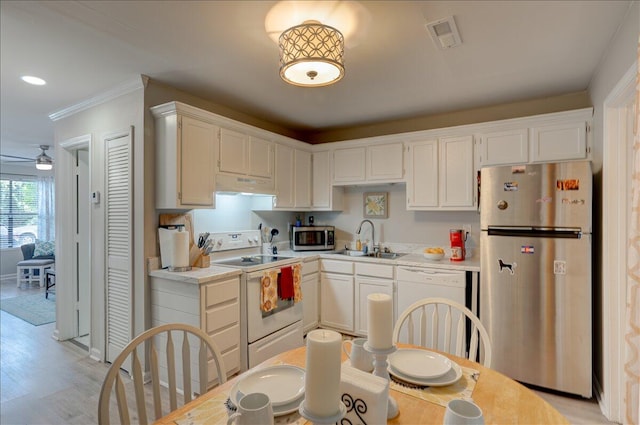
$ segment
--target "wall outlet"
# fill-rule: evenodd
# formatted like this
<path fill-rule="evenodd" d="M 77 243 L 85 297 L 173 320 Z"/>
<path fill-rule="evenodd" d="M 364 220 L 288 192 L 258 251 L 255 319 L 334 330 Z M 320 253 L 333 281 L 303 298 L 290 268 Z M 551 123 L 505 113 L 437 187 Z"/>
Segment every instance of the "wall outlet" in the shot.
<path fill-rule="evenodd" d="M 467 235 L 470 235 L 472 231 L 472 225 L 470 224 L 466 224 L 462 226 L 464 231 Z"/>

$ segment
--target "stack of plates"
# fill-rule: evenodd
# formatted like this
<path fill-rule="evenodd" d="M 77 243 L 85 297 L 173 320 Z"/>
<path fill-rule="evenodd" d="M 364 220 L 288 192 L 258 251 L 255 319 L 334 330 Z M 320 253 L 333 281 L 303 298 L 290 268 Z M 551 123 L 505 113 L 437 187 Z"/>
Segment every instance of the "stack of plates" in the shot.
<path fill-rule="evenodd" d="M 390 374 L 404 381 L 414 384 L 424 386 L 444 386 L 452 384 L 458 381 L 462 376 L 462 370 L 460 366 L 446 357 L 434 352 L 418 349 L 400 349 L 388 357 L 389 362 L 389 366 L 388 370 Z"/>
<path fill-rule="evenodd" d="M 258 392 L 267 394 L 272 404 L 274 416 L 282 416 L 297 411 L 300 404 L 304 398 L 304 370 L 298 367 L 289 365 L 277 365 L 254 371 L 240 378 L 232 388 L 229 397 L 232 403 L 237 406 L 240 399 L 246 394 Z"/>

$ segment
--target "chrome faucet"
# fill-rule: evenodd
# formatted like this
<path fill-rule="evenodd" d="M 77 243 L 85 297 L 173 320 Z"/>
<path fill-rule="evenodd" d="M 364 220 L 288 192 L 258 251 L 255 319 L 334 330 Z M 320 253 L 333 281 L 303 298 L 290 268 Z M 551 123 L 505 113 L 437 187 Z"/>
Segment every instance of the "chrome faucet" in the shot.
<path fill-rule="evenodd" d="M 356 234 L 360 234 L 362 229 L 362 225 L 366 222 L 367 222 L 371 225 L 372 235 L 372 245 L 374 254 L 376 252 L 375 233 L 375 228 L 373 223 L 371 220 L 365 219 L 366 220 L 362 220 L 358 227 L 356 231 Z"/>

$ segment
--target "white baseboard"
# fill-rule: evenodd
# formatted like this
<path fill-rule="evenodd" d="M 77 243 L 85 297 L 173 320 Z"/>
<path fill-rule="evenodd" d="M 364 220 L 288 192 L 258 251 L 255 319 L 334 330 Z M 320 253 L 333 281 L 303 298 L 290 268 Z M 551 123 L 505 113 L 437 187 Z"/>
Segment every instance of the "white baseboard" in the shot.
<path fill-rule="evenodd" d="M 8 281 L 9 280 L 13 280 L 15 283 L 15 281 L 17 278 L 17 274 L 15 273 L 11 274 L 0 275 L 0 282 Z"/>
<path fill-rule="evenodd" d="M 101 351 L 96 348 L 91 348 L 89 352 L 89 357 L 94 360 L 99 362 L 103 362 L 102 357 Z"/>

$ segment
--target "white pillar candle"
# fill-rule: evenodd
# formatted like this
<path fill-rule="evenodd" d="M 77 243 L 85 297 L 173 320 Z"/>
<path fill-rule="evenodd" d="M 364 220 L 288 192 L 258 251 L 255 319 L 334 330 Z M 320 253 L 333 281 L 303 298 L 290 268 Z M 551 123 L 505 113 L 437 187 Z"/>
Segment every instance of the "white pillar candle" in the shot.
<path fill-rule="evenodd" d="M 311 331 L 307 335 L 306 367 L 305 378 L 305 409 L 314 416 L 325 417 L 336 415 L 339 411 L 340 396 L 339 391 L 341 372 L 341 356 L 342 338 L 340 334 L 334 331 L 320 329 Z"/>
<path fill-rule="evenodd" d="M 392 297 L 386 294 L 374 293 L 367 296 L 368 340 L 369 346 L 374 349 L 384 350 L 392 347 L 393 319 L 393 312 Z"/>

